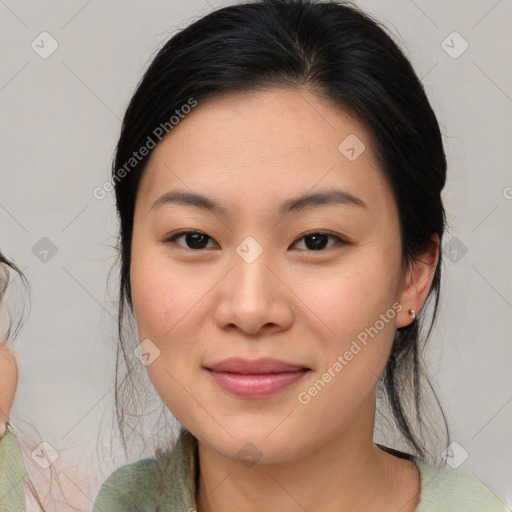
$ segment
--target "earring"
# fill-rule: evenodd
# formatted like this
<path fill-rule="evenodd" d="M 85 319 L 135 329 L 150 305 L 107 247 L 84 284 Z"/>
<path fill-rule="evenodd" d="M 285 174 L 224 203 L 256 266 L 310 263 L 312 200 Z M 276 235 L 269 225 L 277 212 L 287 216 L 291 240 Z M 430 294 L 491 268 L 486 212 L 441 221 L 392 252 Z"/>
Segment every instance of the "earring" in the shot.
<path fill-rule="evenodd" d="M 416 314 L 414 310 L 415 309 L 410 309 L 408 312 L 409 314 L 412 318 L 414 320 L 416 316 Z"/>

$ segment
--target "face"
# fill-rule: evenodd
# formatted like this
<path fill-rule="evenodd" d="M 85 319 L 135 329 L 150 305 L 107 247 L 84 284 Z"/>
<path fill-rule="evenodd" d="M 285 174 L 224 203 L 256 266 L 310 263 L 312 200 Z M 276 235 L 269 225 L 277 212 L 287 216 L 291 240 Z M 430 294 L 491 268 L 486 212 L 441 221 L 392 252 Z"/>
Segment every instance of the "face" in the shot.
<path fill-rule="evenodd" d="M 406 324 L 406 309 L 417 304 L 400 306 L 403 279 L 398 214 L 392 192 L 377 164 L 368 132 L 362 124 L 327 100 L 305 90 L 268 89 L 264 91 L 229 94 L 200 104 L 156 146 L 144 172 L 136 198 L 130 272 L 134 311 L 141 341 L 145 341 L 150 357 L 147 369 L 155 388 L 172 414 L 207 447 L 233 460 L 252 442 L 262 463 L 289 460 L 314 450 L 319 444 L 349 431 L 358 421 L 373 429 L 371 414 L 377 381 L 385 366 L 397 327 Z M 206 369 L 232 356 L 252 361 L 264 358 L 278 359 L 304 370 L 248 379 Z M 205 196 L 207 201 L 178 200 L 164 194 L 178 192 Z"/>

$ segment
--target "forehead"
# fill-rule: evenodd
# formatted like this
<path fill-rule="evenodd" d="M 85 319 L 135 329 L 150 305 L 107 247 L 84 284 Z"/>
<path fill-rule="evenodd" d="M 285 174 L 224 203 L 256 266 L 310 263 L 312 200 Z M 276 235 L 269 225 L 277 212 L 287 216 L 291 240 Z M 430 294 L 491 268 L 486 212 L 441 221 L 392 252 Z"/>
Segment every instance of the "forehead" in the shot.
<path fill-rule="evenodd" d="M 390 190 L 382 172 L 377 166 L 369 134 L 364 125 L 347 112 L 339 108 L 330 101 L 305 90 L 283 89 L 264 90 L 224 94 L 201 103 L 176 126 L 155 148 L 148 162 L 139 186 L 138 197 L 147 211 L 160 195 L 172 189 L 180 188 L 217 198 L 238 207 L 255 208 L 258 203 L 282 204 L 286 199 L 321 189 L 341 188 L 360 198 L 372 208 L 389 208 Z"/>

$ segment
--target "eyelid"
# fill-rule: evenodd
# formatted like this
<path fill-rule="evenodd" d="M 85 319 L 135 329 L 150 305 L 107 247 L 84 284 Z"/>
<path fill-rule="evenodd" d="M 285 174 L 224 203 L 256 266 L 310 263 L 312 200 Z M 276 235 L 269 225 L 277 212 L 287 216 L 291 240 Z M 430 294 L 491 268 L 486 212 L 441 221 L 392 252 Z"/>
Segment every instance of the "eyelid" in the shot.
<path fill-rule="evenodd" d="M 192 229 L 187 230 L 182 230 L 172 234 L 165 237 L 163 241 L 165 244 L 170 243 L 174 243 L 183 249 L 192 251 L 197 252 L 205 250 L 206 249 L 190 249 L 174 242 L 175 239 L 188 234 L 198 234 L 203 235 L 210 240 L 213 240 L 216 244 L 217 242 L 206 233 L 198 230 Z"/>
<path fill-rule="evenodd" d="M 333 238 L 337 240 L 337 242 L 334 246 L 330 247 L 331 248 L 337 245 L 343 245 L 349 243 L 344 238 L 339 235 L 323 230 L 311 230 L 298 236 L 295 241 L 292 245 L 296 244 L 303 239 L 308 236 L 319 234 L 317 235 L 324 235 Z M 306 250 L 303 252 L 314 253 L 319 253 L 326 252 L 329 248 L 327 249 L 319 250 L 318 251 Z"/>
<path fill-rule="evenodd" d="M 292 246 L 296 244 L 307 236 L 315 235 L 316 234 L 328 236 L 337 240 L 336 245 L 344 245 L 349 243 L 346 239 L 338 235 L 324 230 L 319 229 L 315 230 L 311 230 L 300 235 L 296 239 L 293 243 Z M 164 243 L 175 243 L 174 240 L 181 236 L 189 234 L 199 234 L 204 236 L 218 244 L 215 240 L 206 233 L 198 230 L 191 229 L 187 230 L 182 230 L 172 234 L 172 235 L 165 237 Z M 179 244 L 175 244 L 182 248 L 195 252 L 199 252 L 207 249 L 208 248 L 198 249 L 190 249 Z M 319 253 L 324 252 L 328 249 L 323 249 L 318 251 L 308 250 L 304 250 L 304 252 Z"/>

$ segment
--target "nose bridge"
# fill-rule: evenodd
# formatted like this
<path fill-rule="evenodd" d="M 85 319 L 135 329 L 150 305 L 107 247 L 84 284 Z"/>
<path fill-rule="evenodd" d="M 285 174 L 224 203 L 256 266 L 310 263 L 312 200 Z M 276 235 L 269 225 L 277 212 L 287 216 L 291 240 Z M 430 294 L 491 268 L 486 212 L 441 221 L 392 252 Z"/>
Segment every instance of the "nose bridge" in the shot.
<path fill-rule="evenodd" d="M 252 237 L 248 237 L 238 245 L 233 256 L 233 281 L 231 293 L 250 302 L 261 302 L 270 300 L 271 290 L 271 273 L 268 268 L 270 261 L 270 250 L 265 248 Z"/>
<path fill-rule="evenodd" d="M 231 258 L 230 265 L 232 269 L 220 291 L 221 295 L 217 315 L 217 322 L 222 326 L 235 325 L 247 333 L 254 334 L 265 325 L 269 324 L 278 325 L 282 327 L 291 321 L 291 311 L 287 299 L 283 294 L 286 288 L 279 286 L 279 282 L 268 267 L 272 267 L 271 256 L 271 251 L 266 249 L 255 240 L 248 237 L 236 249 Z"/>

